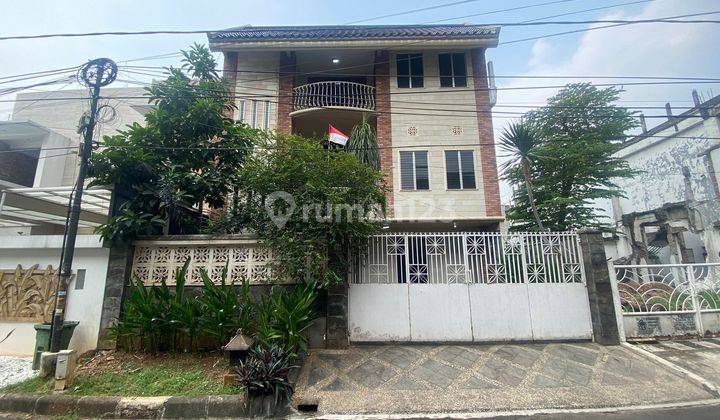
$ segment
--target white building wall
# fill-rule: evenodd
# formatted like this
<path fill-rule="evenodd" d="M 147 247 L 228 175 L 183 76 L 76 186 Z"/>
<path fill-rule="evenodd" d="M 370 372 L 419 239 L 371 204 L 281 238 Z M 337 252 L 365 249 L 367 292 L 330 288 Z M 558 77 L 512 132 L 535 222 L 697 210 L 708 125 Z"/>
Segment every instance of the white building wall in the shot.
<path fill-rule="evenodd" d="M 446 220 L 479 219 L 486 214 L 478 131 L 471 55 L 469 50 L 464 51 L 466 57 L 467 87 L 451 88 L 440 88 L 438 53 L 449 52 L 463 52 L 458 50 L 446 51 L 423 51 L 424 88 L 397 88 L 396 51 L 390 54 L 391 79 L 390 84 L 391 97 L 393 157 L 394 218 L 400 220 Z M 447 190 L 444 150 L 473 150 L 477 189 L 471 190 Z M 428 158 L 430 189 L 419 191 L 401 190 L 400 161 L 400 151 L 414 151 L 428 150 Z M 417 128 L 417 135 L 408 134 L 411 127 Z M 442 93 L 431 93 L 439 90 L 447 91 Z M 489 143 L 494 139 L 483 139 Z M 420 51 L 400 51 L 411 53 Z"/>
<path fill-rule="evenodd" d="M 78 125 L 82 114 L 89 111 L 89 91 L 85 88 L 59 91 L 23 93 L 18 94 L 12 117 L 12 121 L 23 121 L 30 120 L 70 139 L 72 145 L 79 145 L 81 136 L 77 133 Z M 140 110 L 148 105 L 148 101 L 145 90 L 141 88 L 102 88 L 102 96 L 107 98 L 106 103 L 115 109 L 116 114 L 114 120 L 104 123 L 99 123 L 96 128 L 96 138 L 102 138 L 102 136 L 115 134 L 117 130 L 123 129 L 128 125 L 135 123 L 144 124 L 144 115 Z M 76 177 L 77 154 L 70 154 L 64 158 L 64 169 L 60 185 L 72 185 Z M 63 151 L 54 151 L 54 154 L 59 154 Z"/>
<path fill-rule="evenodd" d="M 238 52 L 238 56 L 235 91 L 237 108 L 235 112 L 235 119 L 240 120 L 255 128 L 269 130 L 277 129 L 277 109 L 279 78 L 276 73 L 279 67 L 279 52 Z"/>
<path fill-rule="evenodd" d="M 66 320 L 80 321 L 74 333 L 69 347 L 82 353 L 96 348 L 108 265 L 109 249 L 103 248 L 99 236 L 91 235 L 78 236 L 73 266 L 74 273 L 81 269 L 86 270 L 83 290 L 77 290 L 75 279 L 69 284 Z M 0 237 L 0 269 L 14 269 L 19 265 L 26 269 L 38 263 L 42 269 L 50 265 L 56 269 L 59 265 L 62 236 L 14 236 L 12 237 Z M 34 350 L 35 338 L 34 323 L 0 321 L 0 337 L 4 337 L 13 329 L 15 330 L 6 341 L 0 344 L 0 355 L 8 355 L 31 356 Z"/>

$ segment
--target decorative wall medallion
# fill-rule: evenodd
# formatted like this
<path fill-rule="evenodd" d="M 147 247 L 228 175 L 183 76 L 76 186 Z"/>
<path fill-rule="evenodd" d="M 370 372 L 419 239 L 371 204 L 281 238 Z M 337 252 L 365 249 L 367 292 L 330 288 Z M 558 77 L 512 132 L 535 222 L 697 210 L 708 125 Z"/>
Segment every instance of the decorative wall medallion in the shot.
<path fill-rule="evenodd" d="M 407 128 L 407 134 L 410 136 L 417 136 L 419 133 L 419 131 L 417 127 L 415 126 L 411 126 Z"/>
<path fill-rule="evenodd" d="M 463 128 L 460 126 L 453 126 L 451 129 L 451 134 L 454 136 L 459 136 L 463 134 Z"/>

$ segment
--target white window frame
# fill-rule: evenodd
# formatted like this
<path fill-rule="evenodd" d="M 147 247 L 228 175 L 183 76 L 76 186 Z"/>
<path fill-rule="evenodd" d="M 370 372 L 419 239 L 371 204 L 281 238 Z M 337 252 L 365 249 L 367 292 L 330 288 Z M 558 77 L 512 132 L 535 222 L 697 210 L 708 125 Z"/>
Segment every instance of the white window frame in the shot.
<path fill-rule="evenodd" d="M 475 150 L 471 149 L 459 149 L 455 150 L 445 150 L 443 155 L 443 159 L 446 190 L 450 191 L 473 190 L 477 190 L 477 172 L 475 166 Z M 451 152 L 456 154 L 458 162 L 458 171 L 460 183 L 460 188 L 449 188 L 448 179 L 447 163 L 446 154 Z M 468 151 L 471 153 L 473 164 L 472 168 L 473 170 L 473 177 L 475 181 L 475 188 L 466 188 L 464 187 L 462 159 L 460 153 L 464 151 Z"/>
<path fill-rule="evenodd" d="M 408 85 L 407 89 L 420 89 L 425 87 L 425 54 L 416 52 L 412 52 L 408 53 L 396 53 L 395 62 L 395 68 L 397 68 L 398 55 L 403 55 L 408 56 L 407 62 L 408 64 Z M 422 70 L 422 75 L 413 75 L 412 70 L 411 60 L 410 56 L 414 55 L 420 55 L 420 58 Z M 422 78 L 422 87 L 413 86 L 413 77 L 418 77 Z M 395 83 L 398 89 L 405 89 L 407 88 L 400 88 L 398 81 L 399 77 L 406 77 L 405 75 L 401 75 L 398 73 L 395 78 Z"/>
<path fill-rule="evenodd" d="M 430 171 L 430 156 L 429 151 L 425 150 L 405 150 L 398 153 L 398 160 L 399 158 L 398 166 L 400 169 L 400 191 L 429 191 L 431 186 Z M 428 177 L 428 189 L 417 189 L 416 157 L 416 153 L 425 153 L 426 155 Z M 412 157 L 412 169 L 413 189 L 404 189 L 402 186 L 402 162 L 401 153 L 410 153 Z"/>

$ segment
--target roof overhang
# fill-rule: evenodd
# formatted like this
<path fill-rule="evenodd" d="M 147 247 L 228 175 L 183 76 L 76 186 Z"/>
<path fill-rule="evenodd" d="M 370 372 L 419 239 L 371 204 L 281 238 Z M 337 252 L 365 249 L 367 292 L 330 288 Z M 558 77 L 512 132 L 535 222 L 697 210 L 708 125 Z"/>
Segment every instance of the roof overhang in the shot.
<path fill-rule="evenodd" d="M 382 49 L 405 50 L 430 49 L 459 48 L 492 48 L 498 46 L 498 38 L 493 39 L 448 39 L 384 40 L 346 40 L 324 41 L 256 41 L 240 42 L 236 41 L 218 42 L 210 42 L 210 49 L 217 52 L 245 50 L 255 50 L 259 51 L 278 50 L 321 49 L 331 48 L 344 49 Z"/>
<path fill-rule="evenodd" d="M 73 191 L 73 187 L 52 187 L 48 188 L 10 188 L 0 191 L 0 227 L 19 227 L 36 226 L 45 224 L 64 225 L 68 212 L 68 206 Z M 106 222 L 110 205 L 111 191 L 107 189 L 92 188 L 84 190 L 81 208 L 79 227 L 96 227 Z"/>

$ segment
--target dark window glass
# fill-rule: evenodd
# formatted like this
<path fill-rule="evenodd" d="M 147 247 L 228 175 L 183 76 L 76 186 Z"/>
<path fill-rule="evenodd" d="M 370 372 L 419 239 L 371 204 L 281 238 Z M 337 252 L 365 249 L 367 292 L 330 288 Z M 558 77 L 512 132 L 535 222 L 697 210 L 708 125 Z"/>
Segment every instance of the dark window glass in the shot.
<path fill-rule="evenodd" d="M 440 83 L 441 87 L 467 87 L 467 73 L 464 53 L 442 53 L 438 55 Z"/>
<path fill-rule="evenodd" d="M 467 77 L 465 57 L 465 53 L 456 53 L 452 55 L 452 65 L 454 77 L 454 87 L 467 87 Z"/>
<path fill-rule="evenodd" d="M 407 190 L 411 190 L 415 188 L 414 177 L 413 152 L 400 152 L 401 183 L 401 189 Z"/>
<path fill-rule="evenodd" d="M 416 189 L 421 190 L 429 190 L 429 172 L 427 156 L 427 152 L 421 151 L 423 152 L 415 152 L 415 161 L 416 183 Z"/>
<path fill-rule="evenodd" d="M 446 151 L 445 154 L 446 165 L 447 189 L 472 189 L 476 188 L 475 174 L 474 169 L 473 152 L 469 150 L 461 151 Z"/>
<path fill-rule="evenodd" d="M 423 87 L 423 67 L 422 54 L 397 54 L 396 58 L 397 72 L 397 82 L 399 88 L 411 88 Z"/>
<path fill-rule="evenodd" d="M 411 87 L 416 88 L 422 88 L 424 84 L 423 76 L 424 74 L 422 54 L 411 54 L 410 64 L 411 76 Z"/>
<path fill-rule="evenodd" d="M 469 150 L 459 151 L 462 171 L 462 189 L 472 189 L 476 188 L 475 176 L 474 167 L 473 156 L 473 152 Z"/>
<path fill-rule="evenodd" d="M 460 172 L 458 156 L 456 151 L 446 151 L 445 154 L 446 165 L 447 187 L 449 189 L 460 189 L 461 187 Z"/>
<path fill-rule="evenodd" d="M 443 53 L 438 56 L 439 63 L 439 67 L 440 83 L 441 87 L 452 87 L 453 85 L 452 69 L 451 54 L 447 53 Z"/>

